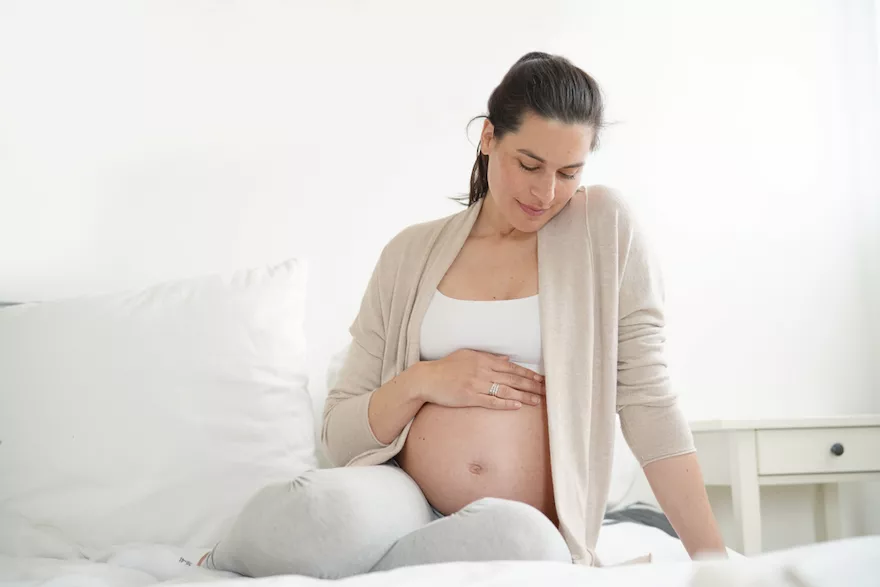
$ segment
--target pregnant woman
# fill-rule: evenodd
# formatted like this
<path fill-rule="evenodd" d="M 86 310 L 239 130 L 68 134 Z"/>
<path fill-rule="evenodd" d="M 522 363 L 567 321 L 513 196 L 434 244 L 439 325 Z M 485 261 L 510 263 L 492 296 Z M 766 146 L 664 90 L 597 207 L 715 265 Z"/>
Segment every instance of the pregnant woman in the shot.
<path fill-rule="evenodd" d="M 530 52 L 513 66 L 490 96 L 465 211 L 408 228 L 392 239 L 382 252 L 350 332 L 354 341 L 325 406 L 322 440 L 337 468 L 310 471 L 291 482 L 264 488 L 245 506 L 227 537 L 202 559 L 206 567 L 253 576 L 294 573 L 332 579 L 409 565 L 451 561 L 540 560 L 597 565 L 594 551 L 609 491 L 616 417 L 661 506 L 690 554 L 725 551 L 706 495 L 689 428 L 678 407 L 666 373 L 661 285 L 642 233 L 615 192 L 600 186 L 580 187 L 581 172 L 602 128 L 602 100 L 594 79 L 562 57 Z"/>

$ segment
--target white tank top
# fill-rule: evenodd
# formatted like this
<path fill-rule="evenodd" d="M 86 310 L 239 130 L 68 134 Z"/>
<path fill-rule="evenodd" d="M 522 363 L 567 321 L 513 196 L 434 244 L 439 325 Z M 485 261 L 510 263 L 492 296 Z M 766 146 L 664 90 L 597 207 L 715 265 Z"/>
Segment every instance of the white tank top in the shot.
<path fill-rule="evenodd" d="M 436 290 L 422 323 L 420 339 L 421 360 L 438 360 L 460 349 L 470 349 L 510 356 L 510 361 L 544 375 L 539 305 L 539 295 L 511 300 L 485 301 L 461 300 L 448 297 Z"/>

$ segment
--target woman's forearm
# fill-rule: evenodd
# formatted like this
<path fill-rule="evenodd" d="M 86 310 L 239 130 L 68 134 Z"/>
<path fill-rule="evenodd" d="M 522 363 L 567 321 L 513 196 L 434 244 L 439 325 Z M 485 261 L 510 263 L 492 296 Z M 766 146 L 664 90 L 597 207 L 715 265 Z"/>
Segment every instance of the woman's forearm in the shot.
<path fill-rule="evenodd" d="M 661 507 L 692 558 L 702 553 L 719 553 L 726 556 L 727 552 L 715 518 L 708 500 L 700 467 L 695 452 L 653 461 L 644 467 L 644 472 Z"/>
<path fill-rule="evenodd" d="M 417 363 L 380 387 L 373 393 L 368 406 L 368 414 L 369 424 L 375 438 L 384 444 L 389 444 L 398 436 L 409 421 L 413 419 L 425 402 L 421 397 L 419 389 L 416 385 L 417 371 L 422 363 Z"/>

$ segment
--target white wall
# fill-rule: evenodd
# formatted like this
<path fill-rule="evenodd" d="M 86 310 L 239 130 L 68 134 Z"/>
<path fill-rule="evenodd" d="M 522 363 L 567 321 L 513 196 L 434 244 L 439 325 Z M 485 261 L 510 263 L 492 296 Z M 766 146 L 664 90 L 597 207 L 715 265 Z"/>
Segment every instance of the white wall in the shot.
<path fill-rule="evenodd" d="M 864 126 L 856 125 L 862 130 L 857 134 L 865 147 L 858 149 L 861 154 L 861 166 L 864 185 L 861 217 L 863 221 L 861 233 L 864 237 L 863 253 L 868 286 L 866 290 L 872 327 L 874 334 L 870 362 L 873 366 L 873 379 L 875 387 L 873 411 L 880 413 L 880 333 L 880 302 L 880 167 L 876 164 L 880 157 L 880 118 L 877 105 L 880 100 L 880 82 L 876 73 L 872 77 L 868 71 L 861 71 L 857 79 L 864 80 L 865 86 L 859 94 L 863 101 L 864 110 L 870 112 L 869 101 L 874 100 L 874 109 L 873 126 L 871 117 L 865 116 Z M 876 63 L 880 64 L 880 0 L 875 0 L 874 5 L 875 26 L 874 31 L 874 43 L 877 50 L 877 59 Z M 880 506 L 874 517 L 880 528 Z M 858 62 L 869 68 L 870 59 L 866 58 Z M 875 492 L 880 496 L 880 483 Z M 869 39 L 862 37 L 861 41 L 867 43 Z"/>
<path fill-rule="evenodd" d="M 880 33 L 880 0 L 874 0 L 874 7 L 876 27 L 875 30 Z M 878 57 L 880 57 L 880 34 L 877 35 L 877 43 Z"/>
<path fill-rule="evenodd" d="M 343 344 L 378 251 L 403 226 L 459 210 L 445 197 L 465 191 L 475 149 L 465 136 L 465 123 L 483 110 L 490 91 L 520 54 L 535 49 L 564 53 L 599 79 L 614 123 L 585 174 L 584 183 L 608 182 L 626 191 L 653 233 L 666 271 L 673 373 L 691 417 L 826 415 L 880 410 L 880 338 L 877 176 L 868 164 L 879 159 L 877 36 L 871 0 L 785 0 L 629 2 L 606 0 L 555 2 L 446 2 L 431 11 L 411 2 L 123 2 L 86 0 L 77 3 L 0 1 L 0 300 L 42 299 L 145 285 L 162 279 L 277 261 L 291 255 L 308 255 L 311 265 L 309 332 L 315 397 L 322 398 L 327 356 Z M 809 533 L 807 494 L 789 489 L 768 514 L 768 547 L 803 541 Z M 880 531 L 880 507 L 861 486 L 850 497 L 855 532 Z"/>

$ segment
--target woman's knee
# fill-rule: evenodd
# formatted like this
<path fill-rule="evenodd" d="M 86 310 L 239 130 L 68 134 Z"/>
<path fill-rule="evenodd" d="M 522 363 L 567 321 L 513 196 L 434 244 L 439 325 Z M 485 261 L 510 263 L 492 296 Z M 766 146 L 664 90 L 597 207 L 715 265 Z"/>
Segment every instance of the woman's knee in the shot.
<path fill-rule="evenodd" d="M 293 481 L 291 491 L 297 494 L 308 512 L 332 524 L 336 534 L 344 535 L 350 532 L 364 533 L 366 529 L 402 526 L 408 529 L 426 524 L 434 518 L 431 508 L 416 482 L 400 468 L 381 466 L 338 468 L 312 471 Z"/>
<path fill-rule="evenodd" d="M 369 569 L 399 537 L 431 520 L 430 508 L 414 481 L 397 468 L 373 467 L 325 469 L 308 471 L 291 482 L 270 485 L 257 492 L 243 508 L 229 534 L 215 549 L 211 557 L 214 567 L 253 577 L 292 573 L 324 578 L 340 578 Z"/>
<path fill-rule="evenodd" d="M 572 563 L 571 553 L 561 534 L 551 521 L 542 512 L 530 505 L 512 500 L 496 498 L 486 498 L 475 501 L 462 509 L 461 514 L 480 517 L 480 525 L 502 539 L 497 541 L 496 548 L 500 548 L 499 557 L 509 560 L 530 560 L 553 561 Z"/>

